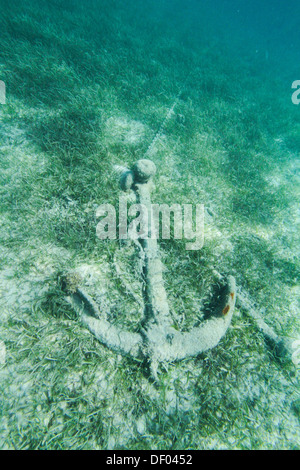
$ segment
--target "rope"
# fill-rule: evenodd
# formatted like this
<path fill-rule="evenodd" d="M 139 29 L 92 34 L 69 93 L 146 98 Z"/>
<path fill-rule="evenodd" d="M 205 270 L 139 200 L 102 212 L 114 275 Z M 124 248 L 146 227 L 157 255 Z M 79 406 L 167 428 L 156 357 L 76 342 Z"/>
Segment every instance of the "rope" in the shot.
<path fill-rule="evenodd" d="M 168 122 L 174 114 L 174 110 L 179 101 L 188 80 L 192 72 L 189 72 L 189 73 L 186 78 L 175 99 L 170 109 L 169 109 L 165 118 L 155 135 L 152 141 L 148 147 L 145 153 L 143 158 L 147 158 L 152 156 L 153 154 L 153 149 L 156 143 L 160 138 Z"/>

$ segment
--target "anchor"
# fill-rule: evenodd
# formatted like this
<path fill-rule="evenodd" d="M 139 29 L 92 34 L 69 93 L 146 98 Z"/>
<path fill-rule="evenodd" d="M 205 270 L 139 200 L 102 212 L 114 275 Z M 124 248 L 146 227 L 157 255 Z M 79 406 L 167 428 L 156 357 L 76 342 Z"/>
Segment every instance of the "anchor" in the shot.
<path fill-rule="evenodd" d="M 220 276 L 218 291 L 214 304 L 214 309 L 203 322 L 187 331 L 180 331 L 174 328 L 163 279 L 163 266 L 161 260 L 156 236 L 152 236 L 150 228 L 149 236 L 135 240 L 139 247 L 145 286 L 143 294 L 144 302 L 144 316 L 140 324 L 139 332 L 132 332 L 124 330 L 119 326 L 108 321 L 98 305 L 93 298 L 78 285 L 68 286 L 68 281 L 65 281 L 65 287 L 68 294 L 67 299 L 78 314 L 82 322 L 99 341 L 104 345 L 120 354 L 130 356 L 136 359 L 146 358 L 149 362 L 152 377 L 157 381 L 159 363 L 170 363 L 187 358 L 195 357 L 202 353 L 215 347 L 225 334 L 230 324 L 234 310 L 236 298 L 236 283 L 233 276 Z M 120 179 L 121 189 L 125 191 L 134 190 L 137 202 L 147 208 L 148 214 L 152 217 L 151 193 L 156 167 L 152 161 L 147 159 L 141 159 L 134 164 L 131 170 L 124 171 Z"/>

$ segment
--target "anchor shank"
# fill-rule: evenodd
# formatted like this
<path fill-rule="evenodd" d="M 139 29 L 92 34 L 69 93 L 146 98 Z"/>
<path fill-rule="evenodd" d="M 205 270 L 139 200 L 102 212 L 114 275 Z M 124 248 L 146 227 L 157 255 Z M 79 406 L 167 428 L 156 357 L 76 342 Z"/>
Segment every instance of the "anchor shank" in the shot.
<path fill-rule="evenodd" d="M 147 212 L 148 220 L 147 219 L 148 232 L 147 237 L 139 239 L 143 248 L 144 254 L 144 271 L 146 283 L 145 293 L 146 301 L 146 321 L 156 323 L 163 327 L 170 326 L 171 322 L 170 313 L 167 299 L 167 295 L 164 287 L 163 276 L 162 272 L 163 268 L 160 258 L 159 250 L 155 230 L 153 223 L 153 214 L 150 194 L 151 182 L 144 184 L 136 184 L 136 191 L 138 202 L 147 208 Z"/>

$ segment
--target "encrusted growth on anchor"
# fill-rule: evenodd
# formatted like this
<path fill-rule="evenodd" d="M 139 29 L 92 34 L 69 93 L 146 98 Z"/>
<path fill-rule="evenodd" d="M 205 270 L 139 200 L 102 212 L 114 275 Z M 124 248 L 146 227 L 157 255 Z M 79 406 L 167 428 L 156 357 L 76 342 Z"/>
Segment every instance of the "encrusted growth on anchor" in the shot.
<path fill-rule="evenodd" d="M 201 324 L 183 332 L 176 330 L 173 325 L 166 292 L 164 286 L 161 260 L 156 236 L 151 236 L 151 224 L 150 224 L 148 236 L 134 241 L 138 245 L 143 265 L 143 274 L 145 282 L 144 299 L 144 317 L 141 323 L 140 332 L 132 332 L 126 331 L 108 321 L 106 317 L 106 313 L 101 311 L 96 303 L 83 289 L 71 282 L 71 286 L 68 290 L 68 299 L 79 314 L 82 321 L 101 343 L 118 352 L 135 358 L 144 357 L 148 358 L 153 377 L 157 379 L 157 370 L 159 363 L 163 362 L 180 360 L 189 357 L 196 356 L 216 346 L 226 332 L 232 318 L 236 297 L 236 285 L 233 277 L 221 278 L 222 292 L 214 306 L 214 310 Z M 153 177 L 157 171 L 153 161 L 142 159 L 135 163 L 131 170 L 125 170 L 120 179 L 121 188 L 125 191 L 133 190 L 138 203 L 144 205 L 147 209 L 148 214 L 152 217 L 151 193 Z"/>

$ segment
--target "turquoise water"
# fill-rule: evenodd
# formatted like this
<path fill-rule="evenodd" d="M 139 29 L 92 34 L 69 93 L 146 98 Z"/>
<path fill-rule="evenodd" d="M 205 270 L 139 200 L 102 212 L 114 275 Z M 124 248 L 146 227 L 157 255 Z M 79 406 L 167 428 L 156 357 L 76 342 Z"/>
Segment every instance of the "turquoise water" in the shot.
<path fill-rule="evenodd" d="M 299 224 L 300 70 L 299 3 L 279 1 L 188 1 L 29 0 L 1 2 L 0 35 L 0 215 L 1 219 L 0 304 L 0 449 L 37 449 L 182 450 L 189 449 L 299 449 L 299 398 Z M 157 167 L 150 199 L 154 204 L 204 206 L 204 245 L 193 250 L 186 249 L 186 240 L 175 236 L 176 223 L 171 219 L 170 237 L 157 239 L 162 266 L 157 293 L 151 291 L 151 262 L 143 264 L 145 245 L 116 238 L 100 240 L 96 233 L 100 204 L 110 204 L 119 216 L 119 195 L 125 194 L 129 206 L 135 202 L 138 181 L 133 164 L 147 157 Z M 216 344 L 210 339 L 218 329 L 210 329 L 207 349 L 199 347 L 198 353 L 177 361 L 167 357 L 166 349 L 172 335 L 161 336 L 165 349 L 157 361 L 156 335 L 139 355 L 127 355 L 113 346 L 111 338 L 97 340 L 66 298 L 65 283 L 70 297 L 82 289 L 90 312 L 120 329 L 145 340 L 140 326 L 149 326 L 147 316 L 158 298 L 158 316 L 167 311 L 167 328 L 179 335 L 202 327 L 209 318 L 223 318 L 229 312 L 223 284 L 232 275 L 236 283 L 234 314 Z M 119 176 L 125 170 L 126 176 L 127 193 L 120 193 Z"/>

